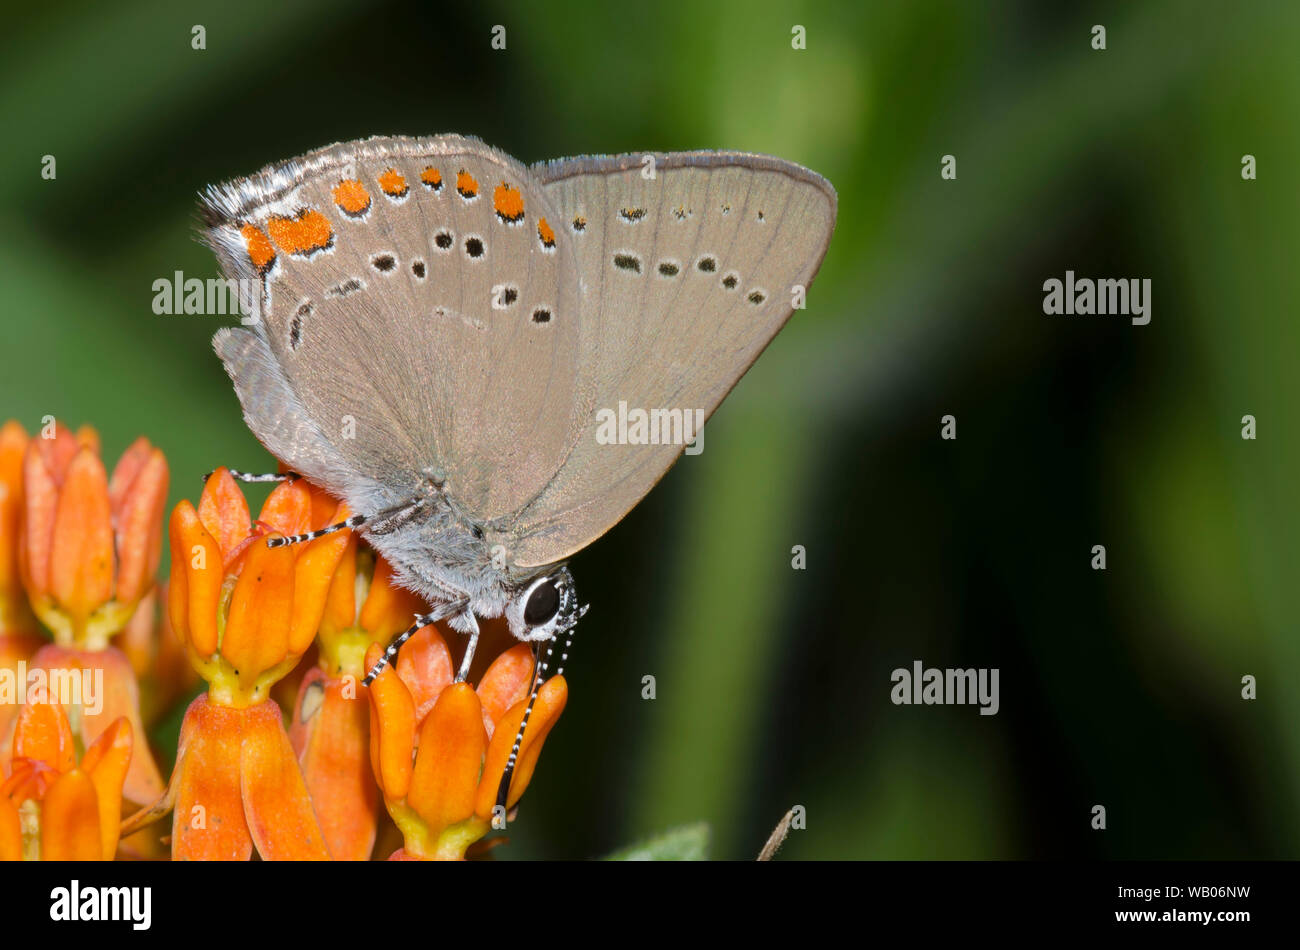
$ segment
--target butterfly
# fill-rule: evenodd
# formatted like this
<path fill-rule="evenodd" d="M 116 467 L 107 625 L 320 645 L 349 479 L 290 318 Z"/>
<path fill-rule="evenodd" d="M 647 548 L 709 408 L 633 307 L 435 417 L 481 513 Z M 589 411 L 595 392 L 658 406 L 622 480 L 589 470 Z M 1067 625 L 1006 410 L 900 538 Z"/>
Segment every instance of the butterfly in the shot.
<path fill-rule="evenodd" d="M 540 643 L 571 632 L 583 613 L 566 560 L 614 526 L 651 489 L 684 450 L 689 428 L 676 420 L 707 419 L 799 305 L 827 250 L 836 219 L 836 192 L 825 179 L 795 164 L 754 153 L 707 151 L 571 158 L 527 166 L 474 138 L 445 135 L 427 138 L 379 137 L 330 146 L 207 190 L 202 201 L 206 237 L 227 276 L 256 288 L 255 323 L 221 329 L 213 339 L 254 435 L 287 466 L 346 502 L 356 515 L 338 525 L 272 543 L 296 543 L 342 527 L 356 530 L 393 565 L 398 581 L 435 605 L 391 643 L 367 683 L 419 627 L 443 619 L 470 638 L 457 678 L 465 679 L 479 633 L 478 619 L 504 616 L 515 638 Z M 609 414 L 628 406 L 650 423 L 610 439 Z"/>

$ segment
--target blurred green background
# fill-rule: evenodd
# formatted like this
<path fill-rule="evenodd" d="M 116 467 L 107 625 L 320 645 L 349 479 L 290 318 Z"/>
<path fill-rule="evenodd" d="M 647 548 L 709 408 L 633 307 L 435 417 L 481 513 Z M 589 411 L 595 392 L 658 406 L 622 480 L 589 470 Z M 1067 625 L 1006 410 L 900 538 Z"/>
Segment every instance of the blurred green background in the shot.
<path fill-rule="evenodd" d="M 838 231 L 808 301 L 710 423 L 706 452 L 683 460 L 633 514 L 573 563 L 588 614 L 571 665 L 572 698 L 499 858 L 594 856 L 680 823 L 709 821 L 715 857 L 751 858 L 789 805 L 804 805 L 808 821 L 781 853 L 790 858 L 1267 858 L 1300 856 L 1300 617 L 1296 277 L 1300 150 L 1300 6 L 1288 3 L 793 2 L 454 5 L 308 2 L 120 2 L 29 5 L 0 32 L 0 284 L 4 289 L 0 412 L 37 429 L 44 414 L 99 426 L 110 459 L 142 432 L 169 454 L 175 500 L 198 495 L 201 474 L 220 464 L 261 471 L 272 463 L 243 425 L 233 392 L 207 341 L 222 318 L 153 315 L 151 282 L 162 276 L 215 276 L 214 258 L 195 241 L 196 194 L 203 186 L 331 142 L 375 134 L 473 133 L 527 162 L 579 153 L 724 147 L 773 153 L 822 172 L 840 192 Z M 1069 269 L 1083 276 L 1152 278 L 1153 321 L 1043 315 L 1042 282 Z M 999 667 L 1002 710 L 891 705 L 890 671 L 918 659 L 933 667 Z M 1107 545 L 1108 570 L 1090 570 L 1091 545 Z M 940 441 L 939 418 L 957 416 L 958 440 Z M 940 180 L 940 157 L 956 155 L 958 180 Z M 1092 805 L 1108 807 L 1108 830 L 1090 829 Z M 1258 677 L 1259 699 L 1240 698 L 1242 675 Z M 1258 440 L 1240 439 L 1243 414 L 1258 418 Z M 1258 181 L 1240 178 L 1245 153 L 1258 157 Z M 507 26 L 507 50 L 490 48 L 492 25 Z M 1095 23 L 1108 27 L 1106 51 L 1089 46 Z M 790 569 L 794 544 L 807 547 L 807 570 Z M 807 28 L 807 50 L 791 49 L 792 25 Z M 640 698 L 644 675 L 657 677 L 657 700 Z M 192 25 L 206 26 L 206 50 L 191 49 Z M 39 176 L 45 154 L 57 157 L 57 180 Z"/>

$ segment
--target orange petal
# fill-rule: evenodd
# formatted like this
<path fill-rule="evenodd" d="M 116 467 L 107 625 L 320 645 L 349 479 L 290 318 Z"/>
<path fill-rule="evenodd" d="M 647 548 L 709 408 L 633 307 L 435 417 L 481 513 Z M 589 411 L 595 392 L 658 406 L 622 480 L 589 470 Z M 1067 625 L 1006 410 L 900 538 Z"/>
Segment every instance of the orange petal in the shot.
<path fill-rule="evenodd" d="M 182 724 L 177 764 L 177 794 L 172 827 L 172 857 L 178 860 L 249 860 L 253 844 L 245 819 L 239 773 L 245 711 L 211 704 L 204 693 L 192 702 Z"/>
<path fill-rule="evenodd" d="M 74 630 L 83 624 L 93 611 L 113 597 L 114 563 L 112 517 L 108 497 L 107 477 L 101 460 L 87 447 L 77 453 L 69 467 L 58 498 L 50 549 L 49 591 L 74 619 Z"/>
<path fill-rule="evenodd" d="M 419 596 L 397 585 L 393 575 L 393 569 L 386 559 L 377 556 L 371 585 L 359 616 L 359 626 L 372 634 L 383 636 L 397 633 L 408 625 L 415 614 L 424 612 L 425 604 Z"/>
<path fill-rule="evenodd" d="M 188 642 L 200 657 L 208 658 L 218 650 L 218 613 L 224 579 L 224 571 L 219 543 L 204 527 L 200 517 L 189 501 L 181 501 L 173 511 L 169 526 L 172 566 L 169 582 L 168 608 L 172 626 L 183 642 Z"/>
<path fill-rule="evenodd" d="M 525 643 L 519 643 L 496 658 L 480 680 L 478 691 L 485 713 L 492 724 L 499 722 L 509 709 L 525 699 L 531 689 L 534 661 L 531 646 Z"/>
<path fill-rule="evenodd" d="M 19 662 L 27 663 L 30 659 L 47 641 L 45 637 L 35 633 L 0 634 L 0 676 L 8 676 L 15 685 L 18 679 Z M 21 707 L 13 702 L 0 702 L 0 775 L 3 775 L 10 758 L 14 722 Z"/>
<path fill-rule="evenodd" d="M 314 484 L 309 482 L 304 482 L 308 490 L 312 505 L 310 523 L 313 528 L 321 528 L 342 519 L 333 517 L 342 502 Z M 281 471 L 285 468 L 281 463 Z"/>
<path fill-rule="evenodd" d="M 352 627 L 356 619 L 356 558 L 358 538 L 352 531 L 341 532 L 347 537 L 347 547 L 332 577 L 321 620 L 321 631 L 330 635 Z"/>
<path fill-rule="evenodd" d="M 52 782 L 60 776 L 59 772 L 41 762 L 15 757 L 13 761 L 13 773 L 0 784 L 0 796 L 7 797 L 19 807 L 30 798 L 39 801 L 43 798 Z"/>
<path fill-rule="evenodd" d="M 267 860 L 329 860 L 329 855 L 303 777 L 284 729 L 280 710 L 273 702 L 267 701 L 245 710 L 246 724 L 240 751 L 240 776 L 246 822 L 260 855 Z"/>
<path fill-rule="evenodd" d="M 429 827 L 434 837 L 447 827 L 470 817 L 474 812 L 478 782 L 488 741 L 479 697 L 467 683 L 456 683 L 442 691 L 420 729 L 420 740 L 407 801 Z"/>
<path fill-rule="evenodd" d="M 89 744 L 100 739 L 106 731 L 111 731 L 118 719 L 127 719 L 132 734 L 142 737 L 146 735 L 140 708 L 139 688 L 129 661 L 118 649 L 110 648 L 100 651 L 82 653 L 81 664 L 92 671 L 103 670 L 103 691 L 102 704 L 98 712 L 83 708 L 81 717 L 83 743 Z M 143 740 L 134 746 L 121 792 L 127 800 L 142 805 L 156 800 L 164 791 L 164 782 L 147 744 Z M 55 649 L 47 646 L 43 651 Z M 39 653 L 33 664 L 41 658 Z"/>
<path fill-rule="evenodd" d="M 19 711 L 13 745 L 13 756 L 42 762 L 61 773 L 71 770 L 75 764 L 75 751 L 73 735 L 66 715 L 61 706 L 45 701 L 29 702 Z"/>
<path fill-rule="evenodd" d="M 289 536 L 312 530 L 312 495 L 306 483 L 302 479 L 279 483 L 268 497 L 257 519 L 269 526 L 273 531 Z"/>
<path fill-rule="evenodd" d="M 512 808 L 522 795 L 531 779 L 544 741 L 562 712 L 567 699 L 567 685 L 563 677 L 557 675 L 548 680 L 540 689 L 528 725 L 511 780 L 506 805 L 507 809 Z M 498 723 L 488 751 L 482 778 L 478 790 L 476 814 L 484 820 L 490 820 L 507 760 L 527 703 L 526 699 L 510 710 Z"/>
<path fill-rule="evenodd" d="M 103 859 L 103 840 L 100 828 L 100 810 L 95 786 L 90 776 L 77 768 L 59 777 L 46 794 L 41 808 L 41 858 L 47 861 L 90 861 Z"/>
<path fill-rule="evenodd" d="M 58 486 L 62 485 L 68 467 L 78 451 L 82 446 L 82 442 L 62 422 L 54 421 L 53 437 L 47 437 L 48 429 L 43 427 L 39 437 L 33 440 L 33 445 L 41 454 L 43 462 Z M 88 440 L 91 447 L 97 449 L 97 436 Z M 89 430 L 92 437 L 94 430 Z"/>
<path fill-rule="evenodd" d="M 0 599 L 8 600 L 17 597 L 21 586 L 21 579 L 16 557 L 23 500 L 23 462 L 28 439 L 23 427 L 11 419 L 0 428 Z"/>
<path fill-rule="evenodd" d="M 88 449 L 97 456 L 101 455 L 101 448 L 100 437 L 97 431 L 94 427 L 84 423 L 75 433 L 75 438 L 76 444 L 80 447 Z"/>
<path fill-rule="evenodd" d="M 423 720 L 444 688 L 452 682 L 454 675 L 450 653 L 445 641 L 433 624 L 421 629 L 405 643 L 399 653 L 397 663 L 397 674 L 406 686 L 415 705 L 415 717 L 417 723 Z"/>
<path fill-rule="evenodd" d="M 40 449 L 46 440 L 33 440 L 28 447 L 23 467 L 24 514 L 20 539 L 20 562 L 25 582 L 33 598 L 49 592 L 50 549 L 58 500 L 58 487 L 54 476 L 46 462 L 46 453 Z"/>
<path fill-rule="evenodd" d="M 369 713 L 365 697 L 356 695 L 359 686 L 353 678 L 331 679 L 317 667 L 305 675 L 295 709 L 291 735 L 314 806 L 328 850 L 334 860 L 368 860 L 372 853 L 377 829 L 378 791 L 368 756 L 369 736 Z"/>
<path fill-rule="evenodd" d="M 114 508 L 116 524 L 116 540 L 118 559 L 117 599 L 125 603 L 134 602 L 153 585 L 161 550 L 161 529 L 168 489 L 169 475 L 165 458 L 160 450 L 154 449 L 150 453 L 125 494 Z"/>
<path fill-rule="evenodd" d="M 131 484 L 144 466 L 150 455 L 152 448 L 147 438 L 140 436 L 125 451 L 114 468 L 109 480 L 109 490 L 110 504 L 115 512 L 119 511 L 123 500 Z"/>
<path fill-rule="evenodd" d="M 311 643 L 319 629 L 333 575 L 348 548 L 350 530 L 343 530 L 321 537 L 305 544 L 305 549 L 298 555 L 294 570 L 293 615 L 288 642 L 289 653 L 302 653 Z M 337 511 L 338 520 L 343 520 L 350 516 L 346 506 L 340 505 Z"/>
<path fill-rule="evenodd" d="M 118 843 L 123 785 L 132 757 L 133 733 L 129 720 L 120 716 L 86 751 L 80 767 L 89 775 L 96 789 L 99 812 L 103 860 L 112 860 Z"/>
<path fill-rule="evenodd" d="M 202 524 L 218 544 L 223 558 L 227 556 L 251 533 L 251 520 L 246 500 L 238 484 L 225 467 L 220 467 L 212 473 L 204 485 L 197 511 Z"/>
<path fill-rule="evenodd" d="M 22 859 L 22 844 L 21 823 L 18 810 L 7 796 L 0 795 L 0 862 L 17 861 Z"/>
<path fill-rule="evenodd" d="M 221 654 L 235 669 L 242 684 L 250 688 L 262 673 L 282 662 L 288 655 L 289 634 L 293 615 L 295 555 L 291 546 L 269 547 L 260 538 L 252 545 L 231 597 L 228 620 L 220 648 Z"/>
<path fill-rule="evenodd" d="M 371 764 L 376 779 L 388 798 L 400 799 L 406 796 L 410 784 L 416 721 L 414 703 L 406 687 L 389 664 L 369 687 L 371 712 L 370 733 Z M 366 667 L 371 668 L 383 653 L 383 647 L 374 643 L 367 652 Z"/>

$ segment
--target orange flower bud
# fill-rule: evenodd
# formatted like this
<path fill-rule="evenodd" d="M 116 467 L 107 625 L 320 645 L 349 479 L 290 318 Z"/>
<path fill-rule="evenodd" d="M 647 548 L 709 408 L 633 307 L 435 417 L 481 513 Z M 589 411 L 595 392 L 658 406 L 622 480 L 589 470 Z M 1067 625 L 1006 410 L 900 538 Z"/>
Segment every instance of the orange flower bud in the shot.
<path fill-rule="evenodd" d="M 174 859 L 248 860 L 254 847 L 267 860 L 325 860 L 329 855 L 304 782 L 284 728 L 279 708 L 270 700 L 240 708 L 217 704 L 202 694 L 191 704 L 182 725 L 176 775 L 177 793 L 173 818 L 172 849 Z"/>
<path fill-rule="evenodd" d="M 118 719 L 95 740 L 83 757 L 81 767 L 90 777 L 96 791 L 102 844 L 102 856 L 104 860 L 111 860 L 117 848 L 121 815 L 123 788 L 133 751 L 133 732 L 129 720 L 124 717 Z"/>
<path fill-rule="evenodd" d="M 78 769 L 73 769 L 58 778 L 45 796 L 41 817 L 41 855 L 44 860 L 61 860 L 82 861 L 102 859 L 102 841 L 98 800 L 94 783 L 86 773 Z"/>
<path fill-rule="evenodd" d="M 395 799 L 404 798 L 409 788 L 412 765 L 412 754 L 416 732 L 415 707 L 409 692 L 390 666 L 386 666 L 369 688 L 372 712 L 371 721 L 371 756 L 375 777 L 386 796 Z M 367 665 L 373 665 L 382 654 L 383 650 L 378 644 L 372 646 L 366 657 Z"/>
<path fill-rule="evenodd" d="M 13 747 L 13 761 L 25 760 L 29 763 L 40 763 L 57 773 L 64 773 L 75 765 L 75 753 L 73 736 L 67 717 L 59 706 L 45 702 L 24 704 L 19 714 Z"/>
<path fill-rule="evenodd" d="M 218 644 L 218 617 L 224 579 L 222 564 L 223 552 L 214 538 L 204 527 L 199 515 L 188 501 L 182 501 L 174 509 L 168 526 L 171 545 L 171 572 L 169 577 L 168 608 L 172 626 L 180 640 L 187 646 L 196 660 L 206 662 L 216 653 Z"/>
<path fill-rule="evenodd" d="M 139 688 L 129 661 L 116 647 L 93 651 L 48 644 L 35 653 L 29 669 L 45 671 L 47 681 L 52 683 L 61 677 L 66 683 L 69 673 L 82 683 L 80 696 L 48 696 L 51 701 L 58 700 L 69 720 L 79 724 L 78 737 L 85 748 L 102 738 L 119 718 L 125 720 L 135 735 L 145 736 L 140 709 Z M 141 804 L 153 801 L 163 792 L 163 781 L 146 742 L 140 742 L 134 750 L 124 784 L 124 795 L 130 801 Z M 84 691 L 89 688 L 98 690 L 93 697 Z"/>
<path fill-rule="evenodd" d="M 124 602 L 138 602 L 152 587 L 161 556 L 161 532 L 169 480 L 169 471 L 162 451 L 152 447 L 142 436 L 127 451 L 114 470 L 109 486 L 110 505 L 115 515 L 115 541 L 118 559 L 117 598 Z"/>
<path fill-rule="evenodd" d="M 359 678 L 366 672 L 363 661 L 366 650 L 374 642 L 386 643 L 392 636 L 406 628 L 415 616 L 426 611 L 428 605 L 415 594 L 397 585 L 390 564 L 367 547 L 358 545 L 355 536 L 351 538 L 328 591 L 319 630 L 321 668 L 333 675 L 351 675 Z"/>
<path fill-rule="evenodd" d="M 20 815 L 17 808 L 7 796 L 0 795 L 0 862 L 21 860 L 23 855 L 23 846 Z"/>
<path fill-rule="evenodd" d="M 432 626 L 414 635 L 401 650 L 395 670 L 386 666 L 370 687 L 372 765 L 390 814 L 403 835 L 404 845 L 393 859 L 458 859 L 492 828 L 499 786 L 530 696 L 533 672 L 531 646 L 519 643 L 496 658 L 483 677 L 476 692 L 468 683 L 452 683 L 451 660 L 444 640 Z M 544 740 L 561 714 L 567 698 L 567 684 L 557 675 L 539 689 L 508 789 L 507 809 L 516 805 L 532 777 Z M 368 666 L 378 660 L 383 648 L 374 644 L 367 655 Z"/>
<path fill-rule="evenodd" d="M 319 623 L 317 666 L 306 673 L 299 686 L 290 736 L 296 750 L 332 856 L 336 859 L 366 860 L 373 850 L 378 824 L 378 793 L 369 755 L 371 740 L 368 701 L 360 692 L 367 650 L 405 628 L 426 606 L 417 596 L 395 585 L 390 566 L 348 531 L 346 548 L 326 594 Z M 451 679 L 451 663 L 447 656 L 444 676 L 429 696 L 429 703 Z M 313 519 L 319 519 L 321 510 L 313 494 Z M 326 512 L 326 517 L 344 517 L 344 510 Z M 310 636 L 309 629 L 299 629 L 295 636 Z"/>
<path fill-rule="evenodd" d="M 356 678 L 331 677 L 318 667 L 310 668 L 301 682 L 289 736 L 296 752 L 331 856 L 336 860 L 367 860 L 371 856 L 377 832 L 378 791 L 369 760 L 369 706 Z"/>
<path fill-rule="evenodd" d="M 313 510 L 324 510 L 305 481 L 282 482 L 268 497 L 256 524 L 250 524 L 244 497 L 227 469 L 219 469 L 207 480 L 197 508 L 184 501 L 177 505 L 171 516 L 172 571 L 168 598 L 171 623 L 197 671 L 209 682 L 213 700 L 226 705 L 251 706 L 266 700 L 273 685 L 292 670 L 311 643 L 325 611 L 331 582 L 350 541 L 350 532 L 340 531 L 303 543 L 269 547 L 268 538 L 307 532 L 324 524 L 313 524 Z M 347 518 L 347 507 L 335 504 L 329 517 L 331 522 Z"/>
<path fill-rule="evenodd" d="M 86 625 L 92 613 L 112 597 L 114 560 L 112 522 L 106 474 L 100 458 L 88 449 L 84 448 L 77 452 L 67 470 L 58 497 L 50 543 L 48 593 L 68 614 L 74 633 Z"/>
<path fill-rule="evenodd" d="M 161 524 L 168 484 L 168 469 L 163 454 L 141 438 L 129 448 L 115 468 L 111 486 L 99 454 L 99 442 L 94 430 L 83 428 L 76 436 L 57 424 L 51 431 L 27 443 L 23 463 L 23 526 L 19 547 L 19 568 L 34 610 L 60 643 L 99 649 L 128 622 L 140 599 L 152 589 L 161 549 Z M 9 435 L 9 445 L 16 444 L 16 435 Z"/>
<path fill-rule="evenodd" d="M 468 817 L 474 810 L 476 790 L 488 742 L 479 697 L 467 683 L 458 683 L 443 689 L 421 726 L 418 749 L 407 802 L 432 829 L 442 830 Z"/>
<path fill-rule="evenodd" d="M 28 442 L 28 438 L 22 426 L 11 419 L 0 428 L 0 637 L 35 633 L 37 629 L 35 618 L 31 613 L 23 587 L 18 557 L 20 528 L 24 497 L 23 480 L 24 459 Z"/>
<path fill-rule="evenodd" d="M 88 749 L 77 766 L 72 731 L 62 706 L 44 702 L 28 702 L 19 714 L 13 745 L 12 774 L 0 787 L 0 860 L 18 859 L 26 851 L 19 807 L 30 799 L 41 804 L 30 813 L 36 823 L 32 848 L 38 841 L 41 860 L 111 860 L 117 850 L 123 786 L 133 752 L 133 730 L 125 718 L 116 719 Z"/>
<path fill-rule="evenodd" d="M 511 779 L 506 805 L 509 810 L 519 801 L 531 780 L 543 743 L 562 712 L 567 700 L 567 684 L 563 676 L 555 676 L 548 680 L 539 690 Z M 527 704 L 526 698 L 515 706 L 497 724 L 487 756 L 478 790 L 476 814 L 485 821 L 491 817 L 506 764 Z"/>

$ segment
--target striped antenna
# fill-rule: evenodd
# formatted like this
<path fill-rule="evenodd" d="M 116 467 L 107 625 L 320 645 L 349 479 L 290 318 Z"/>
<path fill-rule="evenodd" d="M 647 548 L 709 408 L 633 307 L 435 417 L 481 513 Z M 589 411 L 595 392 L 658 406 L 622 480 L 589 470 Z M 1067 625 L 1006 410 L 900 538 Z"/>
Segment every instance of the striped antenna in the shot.
<path fill-rule="evenodd" d="M 502 811 L 506 809 L 510 785 L 517 762 L 521 746 L 529 720 L 542 684 L 548 679 L 546 673 L 552 661 L 556 640 L 553 636 L 551 640 L 545 642 L 544 654 L 540 657 L 540 662 L 535 663 L 533 681 L 528 702 L 522 718 L 498 788 L 497 805 Z M 579 619 L 586 613 L 588 607 L 584 605 L 565 632 L 565 637 L 554 675 L 562 675 Z"/>

